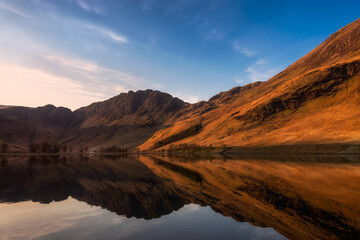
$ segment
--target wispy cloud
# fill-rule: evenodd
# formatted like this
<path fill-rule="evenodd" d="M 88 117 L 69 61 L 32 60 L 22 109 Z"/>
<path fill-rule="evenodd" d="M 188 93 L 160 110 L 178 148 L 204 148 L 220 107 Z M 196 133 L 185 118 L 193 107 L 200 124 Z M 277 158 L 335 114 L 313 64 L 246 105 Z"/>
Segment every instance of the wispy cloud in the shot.
<path fill-rule="evenodd" d="M 103 33 L 103 34 L 111 38 L 113 41 L 118 42 L 124 43 L 128 43 L 128 39 L 125 37 L 114 32 L 107 30 L 101 32 Z"/>
<path fill-rule="evenodd" d="M 243 76 L 235 76 L 234 79 L 235 82 L 243 85 L 249 83 L 249 82 L 266 81 L 268 80 L 275 75 L 280 71 L 281 71 L 281 68 L 274 68 L 270 66 L 269 67 L 268 60 L 265 58 L 260 58 L 247 68 L 244 73 Z"/>
<path fill-rule="evenodd" d="M 233 44 L 233 49 L 237 52 L 242 54 L 248 57 L 253 57 L 259 53 L 255 51 L 254 51 L 247 47 L 241 44 L 240 42 L 236 41 Z"/>
<path fill-rule="evenodd" d="M 263 58 L 259 59 L 256 61 L 257 66 L 258 65 L 262 65 L 267 63 L 267 60 Z"/>
<path fill-rule="evenodd" d="M 68 78 L 56 76 L 38 69 L 21 67 L 12 65 L 0 64 L 0 75 L 2 87 L 0 91 L 1 95 L 0 99 L 4 104 L 19 105 L 26 103 L 30 106 L 35 106 L 44 105 L 50 103 L 57 105 L 70 107 L 74 109 L 84 105 L 104 98 L 105 96 L 99 92 L 88 90 L 84 83 L 79 83 Z"/>
<path fill-rule="evenodd" d="M 105 12 L 104 10 L 97 6 L 92 5 L 89 1 L 81 0 L 76 0 L 76 2 L 78 5 L 79 6 L 84 10 L 88 12 L 93 12 L 99 14 L 104 14 Z"/>
<path fill-rule="evenodd" d="M 66 58 L 62 56 L 50 53 L 46 53 L 42 55 L 42 57 L 49 61 L 67 68 L 77 72 L 82 71 L 90 72 L 94 72 L 99 71 L 99 66 L 93 62 L 87 60 L 75 58 Z"/>
<path fill-rule="evenodd" d="M 270 69 L 259 68 L 253 65 L 246 69 L 246 71 L 248 74 L 248 78 L 251 82 L 264 81 L 268 80 L 269 79 L 277 73 L 278 73 L 279 69 L 272 68 Z"/>
<path fill-rule="evenodd" d="M 85 59 L 58 54 L 48 51 L 40 53 L 40 56 L 51 64 L 54 69 L 61 70 L 58 72 L 62 72 L 66 73 L 73 78 L 78 79 L 85 80 L 87 84 L 101 84 L 105 85 L 104 82 L 114 85 L 111 88 L 117 87 L 124 90 L 138 88 L 143 85 L 147 85 L 146 84 L 143 79 L 136 77 L 131 74 L 116 70 L 104 67 L 94 62 Z"/>
<path fill-rule="evenodd" d="M 199 97 L 193 96 L 187 96 L 189 95 L 185 96 L 181 99 L 184 100 L 186 102 L 191 103 L 195 103 L 200 101 Z"/>
<path fill-rule="evenodd" d="M 129 43 L 128 38 L 112 30 L 108 29 L 104 27 L 97 26 L 92 24 L 83 24 L 83 26 L 87 28 L 97 32 L 101 34 L 106 38 L 111 40 L 115 42 L 122 43 Z"/>
<path fill-rule="evenodd" d="M 220 40 L 224 39 L 224 35 L 220 30 L 216 29 L 212 29 L 211 31 L 206 34 L 205 33 L 205 38 L 208 39 Z"/>
<path fill-rule="evenodd" d="M 240 77 L 236 76 L 235 78 L 234 76 L 234 80 L 236 83 L 243 84 L 247 81 L 244 81 L 244 79 Z"/>
<path fill-rule="evenodd" d="M 86 21 L 80 21 L 76 19 L 69 18 L 61 15 L 53 14 L 46 14 L 46 10 L 50 7 L 48 5 L 38 1 L 40 0 L 33 1 L 39 5 L 42 5 L 42 18 L 37 18 L 23 9 L 7 4 L 0 2 L 0 8 L 24 18 L 30 19 L 47 25 L 51 24 L 54 27 L 58 27 L 70 29 L 77 31 L 80 29 L 95 32 L 104 38 L 112 41 L 118 43 L 130 43 L 127 37 L 113 30 L 106 27 L 102 26 Z M 94 6 L 87 1 L 83 0 L 74 0 L 81 8 L 87 11 L 95 12 L 99 14 L 105 12 L 96 6 Z"/>
<path fill-rule="evenodd" d="M 3 104 L 22 105 L 25 103 L 29 106 L 38 106 L 50 103 L 67 107 L 74 109 L 91 103 L 95 101 L 100 101 L 130 90 L 136 90 L 146 88 L 151 88 L 152 84 L 147 82 L 143 79 L 132 74 L 102 66 L 92 61 L 72 56 L 57 53 L 53 50 L 35 49 L 38 59 L 36 64 L 28 65 L 14 65 L 3 62 L 0 66 L 0 83 L 2 87 L 0 90 L 0 100 Z"/>
<path fill-rule="evenodd" d="M 10 5 L 8 5 L 4 3 L 0 2 L 0 8 L 17 15 L 25 18 L 33 20 L 38 20 L 34 18 L 18 8 Z"/>
<path fill-rule="evenodd" d="M 143 0 L 140 2 L 142 10 L 147 11 L 148 11 L 152 10 L 155 4 L 158 0 Z"/>
<path fill-rule="evenodd" d="M 196 103 L 200 101 L 201 100 L 199 96 L 195 96 L 183 93 L 183 92 L 178 91 L 170 94 L 173 95 L 171 96 L 177 97 L 182 100 L 189 103 Z"/>

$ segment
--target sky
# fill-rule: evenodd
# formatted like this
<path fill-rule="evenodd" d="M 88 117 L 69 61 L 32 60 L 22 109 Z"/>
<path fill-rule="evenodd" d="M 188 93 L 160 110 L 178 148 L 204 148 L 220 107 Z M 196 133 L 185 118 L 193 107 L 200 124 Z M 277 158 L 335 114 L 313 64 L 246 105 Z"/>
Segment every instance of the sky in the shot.
<path fill-rule="evenodd" d="M 67 107 L 73 110 L 97 101 L 102 101 L 124 92 L 148 89 L 160 90 L 191 103 L 208 99 L 219 92 L 257 81 L 265 81 L 281 71 L 325 40 L 329 35 L 360 17 L 360 1 L 356 0 L 310 0 L 165 0 L 0 0 L 0 105 L 17 105 L 34 107 L 49 104 Z"/>

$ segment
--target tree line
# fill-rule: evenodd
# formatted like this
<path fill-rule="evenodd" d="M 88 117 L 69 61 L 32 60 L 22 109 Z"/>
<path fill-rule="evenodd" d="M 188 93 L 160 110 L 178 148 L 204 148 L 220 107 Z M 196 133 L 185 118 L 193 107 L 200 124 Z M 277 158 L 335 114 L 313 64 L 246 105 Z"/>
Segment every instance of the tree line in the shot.
<path fill-rule="evenodd" d="M 73 152 L 73 150 L 72 146 L 68 146 L 67 144 L 51 143 L 44 141 L 46 142 L 36 143 L 32 142 L 28 145 L 27 152 L 32 153 L 69 153 Z M 114 145 L 113 146 L 107 147 L 101 147 L 99 152 L 104 153 L 127 153 L 128 149 L 120 146 Z M 9 145 L 5 142 L 3 142 L 0 146 L 0 153 L 9 153 L 10 149 Z M 89 146 L 80 146 L 79 151 L 81 153 L 85 153 L 89 152 Z"/>
<path fill-rule="evenodd" d="M 72 151 L 72 147 L 69 147 L 65 144 L 52 143 L 52 144 L 48 142 L 43 142 L 41 143 L 30 143 L 28 149 L 29 152 L 32 153 L 60 153 L 60 152 L 64 153 L 68 151 L 70 152 Z"/>
<path fill-rule="evenodd" d="M 128 152 L 127 148 L 119 147 L 115 145 L 112 145 L 114 146 L 104 148 L 102 147 L 100 148 L 100 152 L 107 153 L 126 153 Z"/>

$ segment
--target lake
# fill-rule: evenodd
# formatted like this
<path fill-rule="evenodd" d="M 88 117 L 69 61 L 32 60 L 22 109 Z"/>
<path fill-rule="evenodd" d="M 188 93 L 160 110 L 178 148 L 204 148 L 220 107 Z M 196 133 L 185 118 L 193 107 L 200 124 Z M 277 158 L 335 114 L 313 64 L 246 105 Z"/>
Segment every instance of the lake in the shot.
<path fill-rule="evenodd" d="M 172 239 L 360 239 L 360 158 L 355 155 L 342 156 L 328 155 L 289 155 L 199 156 L 179 157 L 135 155 L 110 156 L 54 156 L 0 157 L 0 239 Z"/>

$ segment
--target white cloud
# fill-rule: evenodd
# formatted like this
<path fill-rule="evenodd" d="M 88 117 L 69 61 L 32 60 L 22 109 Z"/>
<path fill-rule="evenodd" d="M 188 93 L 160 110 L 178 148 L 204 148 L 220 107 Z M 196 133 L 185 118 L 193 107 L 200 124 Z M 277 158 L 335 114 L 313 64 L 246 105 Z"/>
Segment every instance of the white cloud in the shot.
<path fill-rule="evenodd" d="M 99 71 L 99 66 L 95 63 L 87 60 L 76 58 L 68 58 L 58 55 L 50 53 L 46 53 L 42 55 L 42 57 L 49 61 L 67 68 L 77 72 L 80 71 L 94 72 Z"/>
<path fill-rule="evenodd" d="M 21 10 L 13 6 L 8 5 L 4 3 L 1 3 L 0 1 L 0 8 L 1 8 L 7 11 L 22 17 L 29 19 L 36 20 L 36 19 L 30 16 Z"/>
<path fill-rule="evenodd" d="M 76 0 L 76 2 L 78 5 L 79 6 L 83 9 L 88 12 L 94 12 L 98 14 L 103 14 L 105 11 L 97 6 L 95 6 L 91 5 L 88 1 L 82 0 Z"/>
<path fill-rule="evenodd" d="M 54 104 L 58 106 L 65 106 L 74 109 L 89 103 L 103 99 L 105 96 L 101 93 L 87 88 L 85 83 L 80 83 L 67 78 L 56 76 L 38 69 L 20 67 L 14 65 L 0 64 L 0 81 L 1 85 L 0 94 L 0 102 L 7 105 L 25 105 L 33 107 L 48 104 Z"/>
<path fill-rule="evenodd" d="M 110 37 L 113 41 L 117 42 L 128 43 L 128 42 L 127 38 L 114 32 L 107 30 L 101 31 L 104 32 L 102 33 Z"/>
<path fill-rule="evenodd" d="M 235 82 L 243 85 L 252 82 L 262 81 L 266 81 L 268 80 L 275 75 L 282 69 L 278 68 L 273 68 L 268 66 L 268 61 L 264 58 L 260 59 L 259 59 L 254 63 L 247 68 L 244 75 L 237 76 L 233 77 Z"/>
<path fill-rule="evenodd" d="M 39 50 L 38 56 L 41 61 L 33 66 L 18 66 L 5 63 L 0 63 L 0 82 L 1 86 L 0 93 L 0 103 L 7 105 L 18 105 L 35 106 L 51 104 L 68 107 L 72 109 L 87 105 L 95 101 L 104 100 L 124 92 L 145 88 L 152 86 L 142 79 L 129 73 L 104 67 L 94 62 L 84 59 L 56 54 L 49 51 Z"/>
<path fill-rule="evenodd" d="M 234 80 L 236 83 L 243 84 L 245 83 L 244 79 L 240 77 L 234 77 Z"/>
<path fill-rule="evenodd" d="M 88 24 L 84 24 L 83 26 L 87 28 L 95 31 L 101 34 L 106 38 L 111 40 L 115 42 L 122 43 L 129 43 L 128 39 L 124 36 L 120 34 L 106 28 L 94 25 Z"/>
<path fill-rule="evenodd" d="M 101 34 L 101 36 L 107 39 L 117 43 L 130 43 L 127 37 L 123 35 L 118 33 L 115 31 L 105 27 L 73 19 L 69 19 L 63 16 L 49 15 L 45 15 L 41 20 L 32 16 L 24 10 L 18 8 L 14 6 L 8 5 L 0 2 L 0 8 L 24 18 L 30 19 L 46 25 L 52 24 L 52 26 L 56 27 L 60 26 L 77 31 L 84 29 L 89 30 Z M 87 11 L 97 12 L 98 14 L 102 13 L 102 10 L 89 4 L 87 1 L 81 0 L 76 0 L 76 3 L 82 8 Z M 44 8 L 42 12 L 46 13 L 46 8 Z M 36 1 L 37 4 L 41 5 L 40 2 Z M 46 17 L 46 21 L 43 21 L 44 17 Z"/>
<path fill-rule="evenodd" d="M 248 74 L 248 78 L 251 82 L 264 81 L 268 80 L 269 79 L 277 73 L 278 73 L 279 70 L 277 69 L 271 69 L 259 68 L 254 65 L 246 69 L 246 71 Z"/>
<path fill-rule="evenodd" d="M 266 59 L 263 58 L 256 61 L 257 66 L 258 65 L 266 64 L 267 63 Z"/>
<path fill-rule="evenodd" d="M 182 99 L 186 102 L 191 103 L 195 103 L 200 101 L 199 97 L 193 96 L 186 96 Z"/>
<path fill-rule="evenodd" d="M 198 96 L 194 96 L 185 94 L 179 92 L 175 92 L 177 93 L 171 94 L 172 96 L 177 97 L 182 100 L 189 103 L 196 103 L 200 101 L 200 98 Z"/>
<path fill-rule="evenodd" d="M 248 57 L 252 57 L 258 54 L 258 52 L 252 50 L 247 47 L 242 45 L 237 41 L 233 43 L 233 49 L 237 52 L 242 54 Z"/>
<path fill-rule="evenodd" d="M 222 40 L 224 38 L 224 34 L 222 33 L 217 29 L 214 29 L 212 30 L 208 33 L 205 35 L 206 40 L 207 39 Z"/>
<path fill-rule="evenodd" d="M 86 81 L 87 84 L 98 85 L 106 86 L 106 84 L 110 84 L 117 87 L 122 90 L 126 91 L 130 89 L 136 89 L 143 86 L 147 86 L 144 80 L 131 74 L 117 70 L 112 69 L 101 66 L 94 62 L 88 60 L 70 56 L 66 56 L 54 53 L 50 53 L 48 50 L 43 52 L 38 55 L 48 62 L 48 67 L 57 71 L 57 75 L 61 74 L 65 74 L 73 79 L 77 79 L 81 81 Z M 114 88 L 110 86 L 110 90 L 114 91 Z"/>

